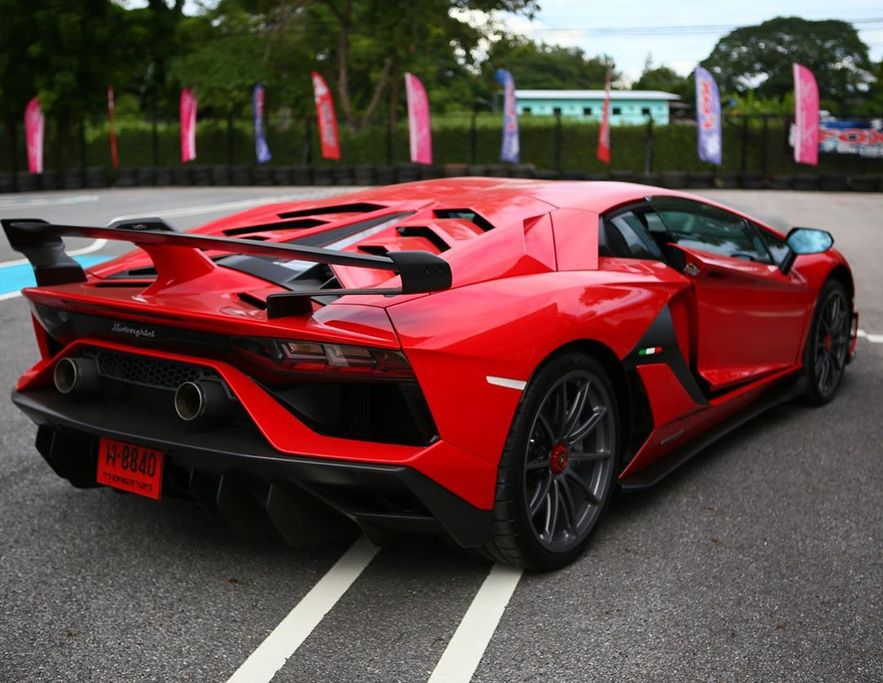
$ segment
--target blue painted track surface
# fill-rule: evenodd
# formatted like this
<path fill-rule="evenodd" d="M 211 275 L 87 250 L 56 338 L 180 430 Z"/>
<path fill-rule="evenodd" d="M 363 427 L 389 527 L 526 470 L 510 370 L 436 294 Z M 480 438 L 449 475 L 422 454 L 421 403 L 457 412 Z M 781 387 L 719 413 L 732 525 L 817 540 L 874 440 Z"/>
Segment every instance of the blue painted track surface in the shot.
<path fill-rule="evenodd" d="M 6 266 L 0 266 L 0 295 L 6 294 L 20 290 L 26 287 L 34 286 L 35 282 L 32 268 L 29 263 Z M 87 256 L 75 257 L 75 260 L 84 267 L 90 267 L 105 261 L 112 257 L 100 255 L 91 255 Z"/>

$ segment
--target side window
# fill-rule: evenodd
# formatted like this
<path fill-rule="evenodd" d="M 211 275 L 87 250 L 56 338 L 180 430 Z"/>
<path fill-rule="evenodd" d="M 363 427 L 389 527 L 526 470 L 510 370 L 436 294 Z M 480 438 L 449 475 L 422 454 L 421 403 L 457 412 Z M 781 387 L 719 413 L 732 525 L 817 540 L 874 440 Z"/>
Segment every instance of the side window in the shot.
<path fill-rule="evenodd" d="M 599 237 L 599 243 L 600 255 L 625 258 L 648 259 L 662 260 L 662 254 L 650 236 L 645 222 L 642 216 L 633 211 L 623 211 L 604 218 Z"/>
<path fill-rule="evenodd" d="M 777 265 L 781 263 L 789 251 L 784 239 L 758 226 L 755 226 L 756 231 L 760 238 L 764 242 L 774 261 Z"/>
<path fill-rule="evenodd" d="M 651 199 L 651 203 L 666 227 L 672 241 L 687 248 L 719 255 L 770 264 L 771 259 L 764 243 L 749 224 L 739 216 L 709 205 L 689 200 L 663 197 Z"/>

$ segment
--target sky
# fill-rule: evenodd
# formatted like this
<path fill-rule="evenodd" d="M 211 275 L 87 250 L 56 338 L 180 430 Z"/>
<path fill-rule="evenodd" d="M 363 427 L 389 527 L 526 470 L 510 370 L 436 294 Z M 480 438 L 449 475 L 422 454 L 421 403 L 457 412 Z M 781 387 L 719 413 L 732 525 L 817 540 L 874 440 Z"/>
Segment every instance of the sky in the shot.
<path fill-rule="evenodd" d="M 506 16 L 503 20 L 509 29 L 548 43 L 581 47 L 588 55 L 609 54 L 628 80 L 639 77 L 649 53 L 655 65 L 666 64 L 685 76 L 710 53 L 717 41 L 732 28 L 759 23 L 776 16 L 797 16 L 807 19 L 837 19 L 855 22 L 862 40 L 869 45 L 871 57 L 875 62 L 883 59 L 883 3 L 866 0 L 778 0 L 771 2 L 747 0 L 616 0 L 605 2 L 594 0 L 539 0 L 541 10 L 532 22 L 521 16 Z"/>
<path fill-rule="evenodd" d="M 853 22 L 859 30 L 860 37 L 869 47 L 872 60 L 883 61 L 883 3 L 869 0 L 617 0 L 539 0 L 540 11 L 532 21 L 523 16 L 503 15 L 497 17 L 508 29 L 548 43 L 580 47 L 590 56 L 608 54 L 613 58 L 617 68 L 628 81 L 637 80 L 649 54 L 655 65 L 667 65 L 684 75 L 692 71 L 699 61 L 708 56 L 718 40 L 734 27 L 756 24 L 776 16 L 797 16 L 807 19 L 838 19 Z M 185 13 L 197 12 L 203 4 L 211 5 L 214 0 L 186 0 Z M 146 0 L 115 0 L 127 8 L 145 6 Z"/>

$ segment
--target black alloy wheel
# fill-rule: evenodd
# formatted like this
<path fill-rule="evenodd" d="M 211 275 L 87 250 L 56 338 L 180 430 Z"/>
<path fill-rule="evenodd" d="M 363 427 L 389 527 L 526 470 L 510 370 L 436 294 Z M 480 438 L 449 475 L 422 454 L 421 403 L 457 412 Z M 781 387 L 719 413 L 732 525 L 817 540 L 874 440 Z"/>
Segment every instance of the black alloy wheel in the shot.
<path fill-rule="evenodd" d="M 804 355 L 804 361 L 808 383 L 805 399 L 812 405 L 821 405 L 827 403 L 834 397 L 842 381 L 848 359 L 852 318 L 851 304 L 844 286 L 838 280 L 829 280 L 823 287 L 818 300 Z"/>
<path fill-rule="evenodd" d="M 490 558 L 524 567 L 546 570 L 558 568 L 575 560 L 583 551 L 609 500 L 614 484 L 619 438 L 619 413 L 616 394 L 606 371 L 595 359 L 585 354 L 570 352 L 554 358 L 539 369 L 527 387 L 515 417 L 500 465 L 495 510 L 494 541 L 485 551 Z"/>

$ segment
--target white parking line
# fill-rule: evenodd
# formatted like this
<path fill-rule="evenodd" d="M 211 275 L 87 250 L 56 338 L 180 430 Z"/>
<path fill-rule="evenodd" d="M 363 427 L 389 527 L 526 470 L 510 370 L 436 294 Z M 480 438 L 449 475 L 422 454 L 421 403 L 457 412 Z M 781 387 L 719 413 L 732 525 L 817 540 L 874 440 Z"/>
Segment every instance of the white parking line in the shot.
<path fill-rule="evenodd" d="M 99 195 L 91 194 L 93 195 L 85 195 L 37 197 L 22 197 L 14 199 L 9 199 L 0 201 L 0 210 L 12 208 L 24 208 L 45 206 L 66 205 L 93 202 L 99 201 Z"/>
<path fill-rule="evenodd" d="M 96 239 L 87 246 L 67 252 L 68 256 L 72 257 L 86 255 L 99 251 L 105 247 L 108 241 L 105 239 Z M 22 265 L 29 263 L 27 259 L 23 258 L 4 262 L 0 262 L 0 268 Z"/>
<path fill-rule="evenodd" d="M 230 678 L 228 683 L 256 683 L 269 682 L 346 592 L 371 561 L 379 550 L 364 537 L 360 537 L 353 545 L 288 614 Z"/>
<path fill-rule="evenodd" d="M 429 679 L 429 683 L 467 683 L 472 677 L 522 576 L 523 571 L 502 565 L 494 565 L 480 588 Z"/>
<path fill-rule="evenodd" d="M 883 343 L 883 334 L 875 334 L 867 333 L 865 330 L 859 329 L 857 333 L 859 337 L 866 338 L 869 342 L 876 343 Z"/>

